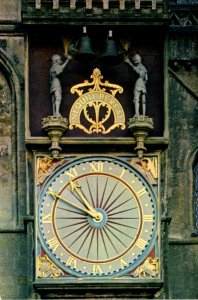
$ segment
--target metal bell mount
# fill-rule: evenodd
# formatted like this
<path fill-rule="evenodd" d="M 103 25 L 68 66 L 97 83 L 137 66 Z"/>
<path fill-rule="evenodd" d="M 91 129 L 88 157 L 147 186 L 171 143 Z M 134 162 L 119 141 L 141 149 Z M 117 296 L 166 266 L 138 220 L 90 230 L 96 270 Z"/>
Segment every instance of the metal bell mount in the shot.
<path fill-rule="evenodd" d="M 96 56 L 95 52 L 93 51 L 91 43 L 91 39 L 89 38 L 87 34 L 87 29 L 85 25 L 83 28 L 83 35 L 77 42 L 75 48 L 76 48 L 76 52 L 75 59 L 81 62 L 90 62 L 94 60 L 95 60 Z"/>
<path fill-rule="evenodd" d="M 107 41 L 106 39 L 104 47 L 102 54 L 100 55 L 100 59 L 99 59 L 101 63 L 109 65 L 116 65 L 121 63 L 124 59 L 124 51 L 120 51 L 120 50 L 117 43 L 116 42 L 113 38 L 113 34 L 111 29 L 110 31 L 109 29 Z"/>

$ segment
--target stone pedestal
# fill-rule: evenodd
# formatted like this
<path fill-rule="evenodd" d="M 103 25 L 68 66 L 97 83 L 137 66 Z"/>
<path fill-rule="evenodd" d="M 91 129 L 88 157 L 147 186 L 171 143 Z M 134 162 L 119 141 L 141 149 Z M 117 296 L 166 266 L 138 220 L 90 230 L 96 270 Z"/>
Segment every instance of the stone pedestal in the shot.
<path fill-rule="evenodd" d="M 138 115 L 140 116 L 135 116 L 129 119 L 128 122 L 128 127 L 136 140 L 137 146 L 135 147 L 135 151 L 136 151 L 138 156 L 140 159 L 142 158 L 145 151 L 147 150 L 144 144 L 149 132 L 154 129 L 153 120 L 153 119 L 143 115 Z"/>
<path fill-rule="evenodd" d="M 42 127 L 47 133 L 52 143 L 50 148 L 48 149 L 51 151 L 54 158 L 57 158 L 58 155 L 61 150 L 62 150 L 59 144 L 60 140 L 60 139 L 65 131 L 68 129 L 68 121 L 67 119 L 60 116 L 48 116 L 42 120 Z"/>

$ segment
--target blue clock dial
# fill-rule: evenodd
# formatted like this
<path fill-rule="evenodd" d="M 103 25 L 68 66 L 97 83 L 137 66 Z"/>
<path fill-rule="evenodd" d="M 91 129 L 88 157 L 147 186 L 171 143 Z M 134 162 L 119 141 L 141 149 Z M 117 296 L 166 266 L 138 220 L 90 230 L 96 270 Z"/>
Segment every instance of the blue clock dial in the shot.
<path fill-rule="evenodd" d="M 116 158 L 101 156 L 87 157 L 75 160 L 62 166 L 49 178 L 40 195 L 38 205 L 38 227 L 40 242 L 45 252 L 56 265 L 66 272 L 79 277 L 85 277 L 100 278 L 120 276 L 131 271 L 139 265 L 146 257 L 152 249 L 156 239 L 157 217 L 157 208 L 155 195 L 151 187 L 140 173 L 126 162 Z"/>

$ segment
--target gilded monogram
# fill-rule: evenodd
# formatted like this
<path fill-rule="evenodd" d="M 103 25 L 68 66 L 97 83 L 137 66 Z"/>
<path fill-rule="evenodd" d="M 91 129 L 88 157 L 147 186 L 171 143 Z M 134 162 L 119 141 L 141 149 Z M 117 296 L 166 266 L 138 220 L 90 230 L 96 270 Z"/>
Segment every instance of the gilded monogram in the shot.
<path fill-rule="evenodd" d="M 78 128 L 88 134 L 96 133 L 107 134 L 116 128 L 120 127 L 121 131 L 126 128 L 125 121 L 125 115 L 122 106 L 119 101 L 115 97 L 116 93 L 123 93 L 123 88 L 116 84 L 112 84 L 107 81 L 102 82 L 103 77 L 101 74 L 100 70 L 96 68 L 93 70 L 93 74 L 91 75 L 92 81 L 85 80 L 84 83 L 78 84 L 71 88 L 71 94 L 77 93 L 79 97 L 74 103 L 71 109 L 69 117 L 69 129 L 71 130 L 75 128 Z M 89 90 L 85 92 L 84 89 Z M 84 118 L 84 122 L 82 121 Z"/>

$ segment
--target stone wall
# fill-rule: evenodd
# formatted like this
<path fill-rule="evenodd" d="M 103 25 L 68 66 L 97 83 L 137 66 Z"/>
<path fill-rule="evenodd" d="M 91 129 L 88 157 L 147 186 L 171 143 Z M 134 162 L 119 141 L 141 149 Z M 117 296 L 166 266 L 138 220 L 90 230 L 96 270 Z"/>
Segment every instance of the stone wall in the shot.
<path fill-rule="evenodd" d="M 170 242 L 170 246 L 168 264 L 169 272 L 168 276 L 169 296 L 170 299 L 197 299 L 198 293 L 198 284 L 197 286 L 198 278 L 198 271 L 197 273 L 198 265 L 198 243 L 191 240 L 192 241 L 174 241 Z"/>
<path fill-rule="evenodd" d="M 29 279 L 28 275 L 30 262 L 29 257 L 32 256 L 32 251 L 27 250 L 28 241 L 27 236 L 27 227 L 24 223 L 23 218 L 27 214 L 26 207 L 26 172 L 25 149 L 24 122 L 24 96 L 23 94 L 24 84 L 23 80 L 24 76 L 24 42 L 23 33 L 16 33 L 16 24 L 21 21 L 21 1 L 15 0 L 0 0 L 0 298 L 5 299 L 24 299 L 29 297 L 30 293 L 28 286 Z"/>
<path fill-rule="evenodd" d="M 193 179 L 193 164 L 198 148 L 198 121 L 197 117 L 198 113 L 198 84 L 198 66 L 195 60 L 197 48 L 197 42 L 196 35 L 192 33 L 183 34 L 170 34 L 169 45 L 169 59 L 178 63 L 174 65 L 170 65 L 169 74 L 169 133 L 170 140 L 167 153 L 168 157 L 167 164 L 168 164 L 167 173 L 167 195 L 168 209 L 172 219 L 170 226 L 169 237 L 169 250 L 168 263 L 169 269 L 168 276 L 169 296 L 174 299 L 183 298 L 189 299 L 192 298 L 197 298 L 198 294 L 197 282 L 198 258 L 198 238 L 192 238 L 191 235 L 195 230 L 194 218 Z"/>
<path fill-rule="evenodd" d="M 28 282 L 27 275 L 28 270 L 27 265 L 27 251 L 26 246 L 27 248 L 26 233 L 0 233 L 0 283 L 1 281 L 0 288 L 0 295 L 2 299 L 24 299 L 28 298 L 28 291 L 27 286 Z"/>

